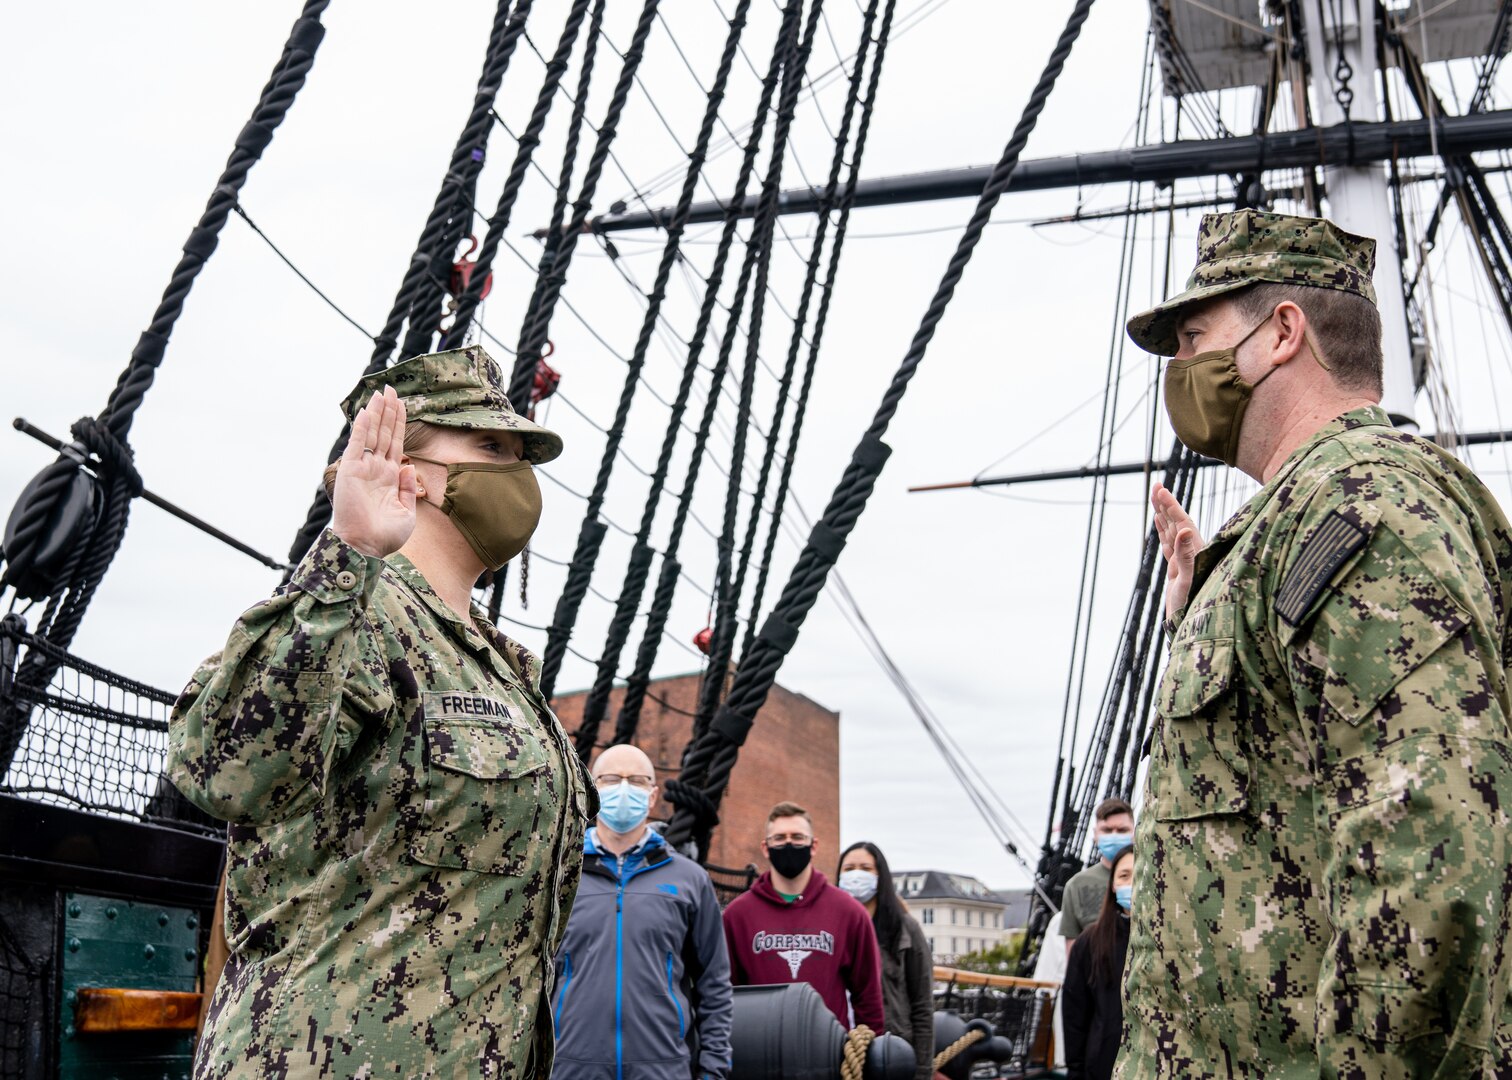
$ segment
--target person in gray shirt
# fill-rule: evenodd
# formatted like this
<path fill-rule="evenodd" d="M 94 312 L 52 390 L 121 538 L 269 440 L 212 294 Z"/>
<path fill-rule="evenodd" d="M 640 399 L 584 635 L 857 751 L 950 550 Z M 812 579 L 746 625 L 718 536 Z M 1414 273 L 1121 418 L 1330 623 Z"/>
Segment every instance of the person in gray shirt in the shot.
<path fill-rule="evenodd" d="M 1132 844 L 1135 824 L 1132 807 L 1123 799 L 1114 797 L 1103 800 L 1094 811 L 1094 838 L 1099 855 L 1098 860 L 1072 877 L 1065 887 L 1062 899 L 1061 934 L 1065 937 L 1068 954 L 1072 944 L 1081 933 L 1096 921 L 1109 886 L 1112 862 L 1120 852 Z"/>

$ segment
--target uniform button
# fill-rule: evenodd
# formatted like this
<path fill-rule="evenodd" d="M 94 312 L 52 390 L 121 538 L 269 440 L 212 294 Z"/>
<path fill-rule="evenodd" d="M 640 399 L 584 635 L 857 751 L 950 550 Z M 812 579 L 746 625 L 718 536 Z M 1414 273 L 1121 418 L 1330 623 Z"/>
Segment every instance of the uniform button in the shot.
<path fill-rule="evenodd" d="M 336 575 L 335 580 L 338 587 L 344 590 L 351 590 L 357 585 L 357 576 L 349 570 L 343 570 Z"/>

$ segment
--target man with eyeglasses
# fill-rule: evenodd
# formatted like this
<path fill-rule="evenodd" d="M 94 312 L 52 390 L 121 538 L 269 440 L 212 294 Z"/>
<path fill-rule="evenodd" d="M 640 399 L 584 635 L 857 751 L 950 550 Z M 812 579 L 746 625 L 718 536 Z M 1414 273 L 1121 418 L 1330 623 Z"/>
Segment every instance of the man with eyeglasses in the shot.
<path fill-rule="evenodd" d="M 717 899 L 708 876 L 698 864 L 674 851 L 647 819 L 659 800 L 654 768 L 647 754 L 632 745 L 616 745 L 601 752 L 591 771 L 601 799 L 597 825 L 587 831 L 582 879 L 556 961 L 556 996 L 552 1010 L 557 1040 L 553 1080 L 690 1080 L 723 1080 L 729 1074 L 732 1001 L 729 966 Z"/>
<path fill-rule="evenodd" d="M 734 985 L 763 985 L 804 981 L 813 987 L 845 1028 L 865 1025 L 878 1035 L 885 1031 L 881 982 L 881 965 L 876 935 L 866 909 L 849 894 L 833 886 L 810 864 L 817 848 L 811 817 L 803 807 L 784 801 L 769 812 L 762 848 L 772 868 L 757 879 L 750 890 L 730 903 L 723 916 Z"/>

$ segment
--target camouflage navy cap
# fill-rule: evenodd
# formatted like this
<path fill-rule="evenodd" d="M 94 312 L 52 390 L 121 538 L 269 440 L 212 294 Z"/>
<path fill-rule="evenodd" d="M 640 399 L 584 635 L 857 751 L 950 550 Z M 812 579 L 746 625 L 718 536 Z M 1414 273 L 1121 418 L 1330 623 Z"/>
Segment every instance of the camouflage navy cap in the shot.
<path fill-rule="evenodd" d="M 1176 324 L 1180 309 L 1196 301 L 1205 300 L 1258 283 L 1313 286 L 1352 292 L 1376 303 L 1372 280 L 1375 258 L 1375 240 L 1347 232 L 1325 219 L 1273 214 L 1248 209 L 1228 213 L 1203 215 L 1198 237 L 1198 259 L 1184 291 L 1128 321 L 1127 332 L 1134 342 L 1149 352 L 1170 357 L 1178 351 Z"/>
<path fill-rule="evenodd" d="M 422 421 L 442 426 L 470 429 L 496 429 L 518 432 L 524 440 L 524 458 L 535 464 L 547 463 L 562 454 L 561 436 L 514 412 L 496 364 L 479 345 L 418 356 L 363 378 L 341 404 L 349 423 L 372 396 L 390 384 L 405 404 L 407 422 Z"/>

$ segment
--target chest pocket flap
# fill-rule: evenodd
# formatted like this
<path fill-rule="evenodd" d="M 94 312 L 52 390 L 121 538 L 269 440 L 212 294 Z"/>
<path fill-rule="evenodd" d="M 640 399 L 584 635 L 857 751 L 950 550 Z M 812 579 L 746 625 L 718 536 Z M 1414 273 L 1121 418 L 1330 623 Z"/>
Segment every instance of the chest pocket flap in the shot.
<path fill-rule="evenodd" d="M 428 865 L 514 875 L 522 874 L 529 861 L 532 841 L 538 839 L 560 796 L 553 773 L 551 752 L 542 733 L 510 711 L 506 715 L 440 716 L 429 699 L 424 726 L 427 763 L 424 807 L 411 847 L 411 857 Z"/>
<path fill-rule="evenodd" d="M 1159 693 L 1161 728 L 1152 768 L 1154 810 L 1159 820 L 1181 820 L 1241 812 L 1247 808 L 1250 768 L 1239 735 L 1239 674 L 1233 604 L 1219 604 L 1189 615 L 1179 631 Z"/>

